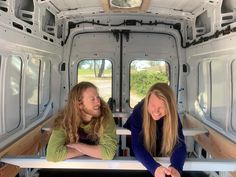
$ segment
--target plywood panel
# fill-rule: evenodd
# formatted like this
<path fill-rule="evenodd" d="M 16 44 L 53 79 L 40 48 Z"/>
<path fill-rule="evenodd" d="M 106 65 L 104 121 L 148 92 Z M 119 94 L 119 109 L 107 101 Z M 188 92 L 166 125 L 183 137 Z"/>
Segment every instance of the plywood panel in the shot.
<path fill-rule="evenodd" d="M 184 118 L 184 127 L 189 128 L 204 128 L 208 130 L 208 133 L 195 136 L 194 137 L 194 138 L 198 144 L 199 144 L 210 154 L 215 158 L 226 159 L 236 159 L 236 144 L 225 137 L 211 128 L 204 124 L 200 122 L 200 121 L 188 114 L 186 114 Z M 232 175 L 234 175 L 236 177 L 236 172 L 232 173 Z"/>
<path fill-rule="evenodd" d="M 0 157 L 2 157 L 5 155 L 12 155 L 10 156 L 19 155 L 33 155 L 39 152 L 42 147 L 48 142 L 50 136 L 50 132 L 42 132 L 41 129 L 45 126 L 52 123 L 54 121 L 54 117 L 52 117 L 41 124 L 26 134 L 21 138 L 0 152 Z M 16 175 L 20 170 L 20 168 L 16 166 L 5 164 L 2 166 L 0 166 L 0 176 L 3 177 L 15 177 Z"/>

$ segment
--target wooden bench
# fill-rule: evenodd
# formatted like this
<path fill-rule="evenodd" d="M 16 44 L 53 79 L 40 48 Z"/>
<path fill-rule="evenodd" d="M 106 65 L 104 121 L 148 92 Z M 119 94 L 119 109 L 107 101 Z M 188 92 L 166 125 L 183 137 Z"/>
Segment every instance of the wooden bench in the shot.
<path fill-rule="evenodd" d="M 204 134 L 208 133 L 207 129 L 203 128 L 183 128 L 184 137 L 185 136 L 195 136 L 200 134 Z M 122 112 L 115 112 L 113 113 L 112 113 L 114 118 L 127 119 L 129 117 L 130 113 Z M 118 135 L 131 135 L 131 134 L 130 130 L 126 129 L 122 127 L 117 126 L 116 133 Z M 51 131 L 51 124 L 49 127 L 48 125 L 44 127 L 43 126 L 42 131 Z"/>
<path fill-rule="evenodd" d="M 192 129 L 188 128 L 190 129 L 183 129 L 183 132 L 184 136 L 193 136 L 201 134 L 207 133 L 209 132 L 205 129 L 197 128 L 190 128 Z M 125 128 L 119 127 L 117 127 L 116 130 L 116 134 L 119 135 L 131 135 L 131 131 Z M 44 127 L 43 126 L 42 131 L 50 131 L 53 130 L 49 127 Z"/>

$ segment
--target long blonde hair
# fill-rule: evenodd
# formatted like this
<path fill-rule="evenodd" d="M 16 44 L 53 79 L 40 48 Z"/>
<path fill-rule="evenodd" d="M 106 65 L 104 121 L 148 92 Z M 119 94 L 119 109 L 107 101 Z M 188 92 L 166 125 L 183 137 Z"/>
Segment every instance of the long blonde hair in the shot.
<path fill-rule="evenodd" d="M 80 109 L 78 108 L 78 104 L 82 104 L 83 93 L 86 89 L 90 88 L 94 88 L 97 89 L 97 87 L 93 84 L 89 82 L 81 82 L 74 86 L 70 92 L 68 97 L 68 101 L 63 110 L 58 115 L 58 116 L 55 121 L 54 127 L 57 128 L 64 128 L 67 133 L 67 143 L 77 143 L 79 140 L 78 132 L 78 128 L 81 124 L 82 123 L 81 118 L 81 114 L 82 116 Z M 92 119 L 90 124 L 92 132 L 91 131 L 90 137 L 100 137 L 100 136 L 103 132 L 106 124 L 109 112 L 109 108 L 107 104 L 100 97 L 101 103 L 101 107 L 100 105 L 101 113 L 100 118 Z"/>
<path fill-rule="evenodd" d="M 178 117 L 176 105 L 176 99 L 172 90 L 167 84 L 163 83 L 155 83 L 149 90 L 146 96 L 144 101 L 143 114 L 143 125 L 142 130 L 143 128 L 144 143 L 145 147 L 148 151 L 148 152 L 154 156 L 156 156 L 156 131 L 157 127 L 156 126 L 156 122 L 151 116 L 148 112 L 148 109 L 147 109 L 149 101 L 150 96 L 152 93 L 156 95 L 159 99 L 163 100 L 166 107 L 166 114 L 164 118 L 163 119 L 163 135 L 161 145 L 161 149 L 160 153 L 163 155 L 170 155 L 178 139 Z"/>

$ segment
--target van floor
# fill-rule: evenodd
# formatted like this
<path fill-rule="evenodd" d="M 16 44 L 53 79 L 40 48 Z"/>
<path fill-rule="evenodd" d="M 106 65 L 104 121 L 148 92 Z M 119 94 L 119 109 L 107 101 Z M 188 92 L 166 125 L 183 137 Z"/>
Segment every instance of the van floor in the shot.
<path fill-rule="evenodd" d="M 148 171 L 144 171 L 124 170 L 123 171 L 119 170 L 77 170 L 59 169 L 43 169 L 39 170 L 39 177 L 101 177 L 107 176 L 105 177 L 153 177 Z M 182 176 L 180 177 L 208 177 L 210 176 L 203 172 L 183 172 Z"/>

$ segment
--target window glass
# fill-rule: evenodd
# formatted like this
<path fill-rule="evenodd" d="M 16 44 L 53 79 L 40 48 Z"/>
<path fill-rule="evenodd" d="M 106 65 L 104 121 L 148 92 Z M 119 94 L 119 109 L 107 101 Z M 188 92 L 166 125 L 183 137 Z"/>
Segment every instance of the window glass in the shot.
<path fill-rule="evenodd" d="M 42 63 L 41 68 L 41 82 L 40 87 L 41 85 L 40 94 L 40 112 L 43 112 L 45 108 L 46 108 L 50 98 L 50 83 L 51 69 L 51 65 L 50 60 L 46 60 L 46 59 L 41 62 Z"/>
<path fill-rule="evenodd" d="M 11 56 L 7 59 L 6 70 L 5 80 L 4 101 L 5 101 L 4 105 L 4 109 L 6 125 L 6 131 L 9 132 L 15 129 L 20 125 L 21 121 L 21 112 L 20 107 L 21 96 L 20 98 L 21 92 L 21 81 L 22 65 L 22 61 L 20 57 L 16 56 Z"/>
<path fill-rule="evenodd" d="M 40 60 L 35 58 L 31 58 L 33 59 L 28 60 L 28 64 L 26 70 L 26 75 L 25 96 L 26 99 L 25 108 L 26 121 L 27 123 L 32 119 L 38 116 L 39 110 L 39 84 Z"/>
<path fill-rule="evenodd" d="M 211 67 L 211 119 L 217 122 L 221 127 L 225 127 L 225 122 L 227 115 L 227 108 L 226 106 L 229 99 L 227 97 L 228 88 L 226 87 L 227 77 L 227 67 L 224 60 L 214 60 L 216 61 L 212 61 L 210 65 Z"/>
<path fill-rule="evenodd" d="M 159 82 L 164 83 L 168 83 L 169 85 L 169 65 L 167 62 L 158 60 L 135 60 L 131 62 L 130 69 L 130 103 L 129 103 L 132 108 L 145 96 L 149 88 L 155 83 Z"/>
<path fill-rule="evenodd" d="M 109 60 L 103 59 L 87 59 L 79 62 L 77 72 L 78 70 L 77 81 L 79 82 L 84 81 L 88 81 L 92 83 L 98 87 L 100 96 L 107 102 L 110 97 L 112 97 L 112 64 Z"/>

